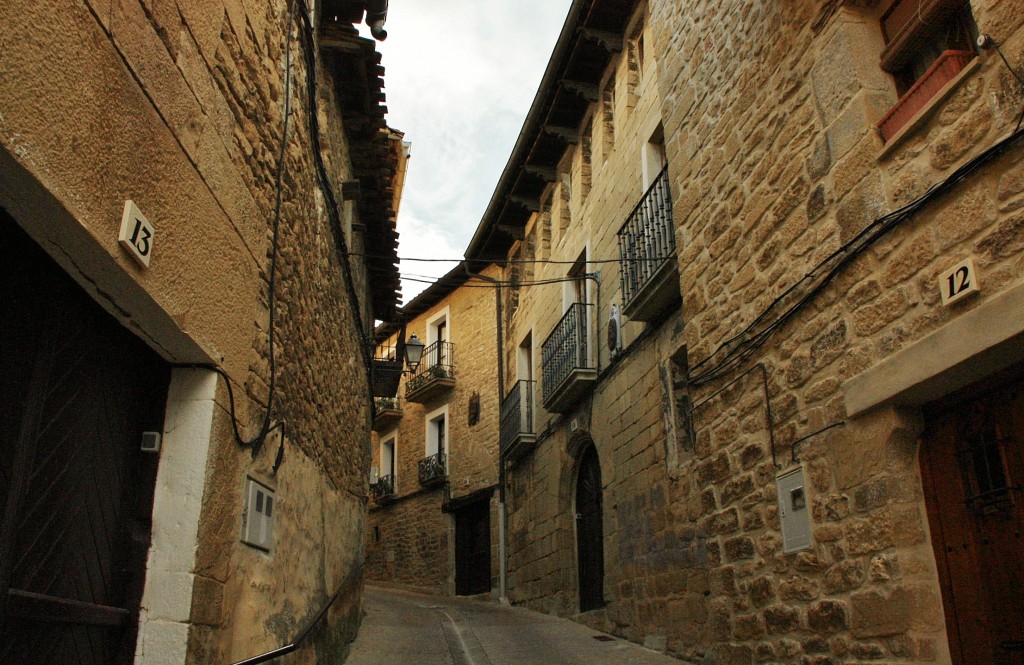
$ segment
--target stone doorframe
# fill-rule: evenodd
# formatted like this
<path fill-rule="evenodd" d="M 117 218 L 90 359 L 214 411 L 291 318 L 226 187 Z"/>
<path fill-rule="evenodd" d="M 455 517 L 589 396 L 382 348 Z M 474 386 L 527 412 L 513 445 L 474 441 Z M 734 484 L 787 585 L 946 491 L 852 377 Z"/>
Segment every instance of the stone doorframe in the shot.
<path fill-rule="evenodd" d="M 841 438 L 833 448 L 836 481 L 841 491 L 862 487 L 872 479 L 892 472 L 914 474 L 918 489 L 921 485 L 918 450 L 923 429 L 922 409 L 924 405 L 985 379 L 1024 360 L 1024 282 L 1020 282 L 952 320 L 928 335 L 843 383 L 844 399 L 849 421 Z M 906 603 L 907 621 L 928 627 L 940 649 L 939 657 L 949 658 L 945 622 L 942 616 L 924 608 L 941 599 L 938 573 L 934 568 L 929 571 L 918 571 L 917 582 L 885 601 L 885 606 L 895 606 L 898 599 Z M 905 543 L 901 548 L 934 562 L 934 553 L 922 499 L 918 510 L 903 511 L 905 533 L 919 529 L 925 542 Z M 866 632 L 872 630 L 866 601 L 863 608 L 853 607 L 852 629 Z"/>

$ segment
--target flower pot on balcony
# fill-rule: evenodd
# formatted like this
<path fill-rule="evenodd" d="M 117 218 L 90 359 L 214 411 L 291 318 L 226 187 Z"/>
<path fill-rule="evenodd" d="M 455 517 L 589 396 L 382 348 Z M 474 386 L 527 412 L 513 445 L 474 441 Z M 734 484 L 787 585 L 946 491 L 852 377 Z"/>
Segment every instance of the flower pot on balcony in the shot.
<path fill-rule="evenodd" d="M 970 63 L 975 56 L 974 52 L 949 50 L 942 53 L 927 71 L 897 102 L 878 122 L 877 126 L 886 142 L 894 136 L 938 93 Z"/>

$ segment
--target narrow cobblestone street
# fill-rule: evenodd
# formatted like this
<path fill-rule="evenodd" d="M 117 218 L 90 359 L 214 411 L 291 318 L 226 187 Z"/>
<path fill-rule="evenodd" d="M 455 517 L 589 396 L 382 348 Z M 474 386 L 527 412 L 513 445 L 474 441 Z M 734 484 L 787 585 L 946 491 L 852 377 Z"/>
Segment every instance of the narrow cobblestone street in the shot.
<path fill-rule="evenodd" d="M 503 606 L 494 602 L 423 595 L 378 587 L 367 586 L 366 591 L 366 614 L 346 665 L 405 665 L 551 665 L 570 664 L 602 665 L 606 664 L 669 665 L 683 662 L 620 639 L 605 635 L 580 624 L 520 608 Z"/>

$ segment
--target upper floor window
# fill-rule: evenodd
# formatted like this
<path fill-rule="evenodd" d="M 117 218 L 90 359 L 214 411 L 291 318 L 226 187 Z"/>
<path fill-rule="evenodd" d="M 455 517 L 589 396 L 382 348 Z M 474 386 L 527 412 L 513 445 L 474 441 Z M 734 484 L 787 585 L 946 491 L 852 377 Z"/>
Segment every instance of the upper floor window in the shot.
<path fill-rule="evenodd" d="M 956 76 L 976 55 L 974 44 L 978 33 L 969 5 L 965 0 L 894 0 L 883 13 L 880 20 L 886 47 L 881 56 L 881 68 L 892 74 L 900 99 L 878 124 L 884 139 L 889 140 Z"/>
<path fill-rule="evenodd" d="M 446 441 L 446 416 L 442 414 L 429 422 L 429 429 L 426 453 L 428 456 L 444 452 Z"/>
<path fill-rule="evenodd" d="M 450 330 L 448 309 L 429 319 L 427 325 L 427 345 L 428 357 L 424 358 L 429 367 L 442 366 L 442 367 L 450 365 Z"/>

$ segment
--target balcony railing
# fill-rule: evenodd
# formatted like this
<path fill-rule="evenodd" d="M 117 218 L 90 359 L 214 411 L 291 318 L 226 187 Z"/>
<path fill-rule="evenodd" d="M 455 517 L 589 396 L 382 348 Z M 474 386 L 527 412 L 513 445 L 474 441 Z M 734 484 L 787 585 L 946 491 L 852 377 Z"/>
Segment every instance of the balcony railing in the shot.
<path fill-rule="evenodd" d="M 629 318 L 637 320 L 650 320 L 679 295 L 678 268 L 675 257 L 676 248 L 672 214 L 672 204 L 667 166 L 657 177 L 627 219 L 618 233 L 618 239 L 621 265 L 620 275 L 624 306 L 623 311 Z"/>
<path fill-rule="evenodd" d="M 435 484 L 444 480 L 447 476 L 446 463 L 446 456 L 444 452 L 440 452 L 422 459 L 418 462 L 419 480 L 420 484 L 425 486 Z"/>
<path fill-rule="evenodd" d="M 406 400 L 421 403 L 427 401 L 441 391 L 453 387 L 455 383 L 454 362 L 454 347 L 452 343 L 439 341 L 431 344 L 424 349 L 422 359 L 416 374 L 406 382 Z"/>
<path fill-rule="evenodd" d="M 400 398 L 396 397 L 374 397 L 375 409 L 375 415 L 373 423 L 373 430 L 380 432 L 385 431 L 389 429 L 402 419 L 402 407 Z"/>
<path fill-rule="evenodd" d="M 545 409 L 554 412 L 562 412 L 571 408 L 576 398 L 596 377 L 596 369 L 591 356 L 589 338 L 589 318 L 592 305 L 584 303 L 574 303 L 568 310 L 542 345 L 542 381 Z"/>
<path fill-rule="evenodd" d="M 515 458 L 526 452 L 536 439 L 534 429 L 533 406 L 533 396 L 535 381 L 521 380 L 516 382 L 501 404 L 500 431 L 501 452 L 503 457 Z"/>
<path fill-rule="evenodd" d="M 382 503 L 395 496 L 395 484 L 393 475 L 385 475 L 379 477 L 378 481 L 370 486 L 372 496 L 377 502 Z"/>

